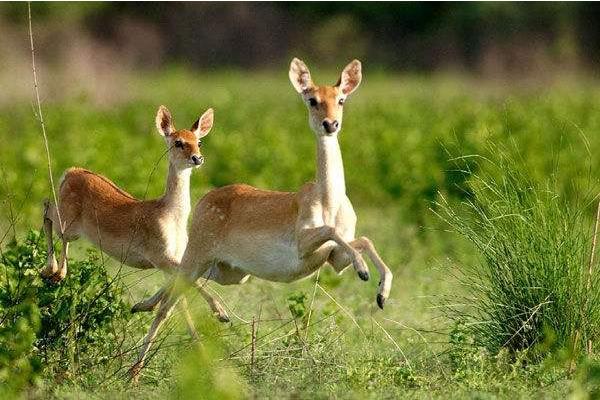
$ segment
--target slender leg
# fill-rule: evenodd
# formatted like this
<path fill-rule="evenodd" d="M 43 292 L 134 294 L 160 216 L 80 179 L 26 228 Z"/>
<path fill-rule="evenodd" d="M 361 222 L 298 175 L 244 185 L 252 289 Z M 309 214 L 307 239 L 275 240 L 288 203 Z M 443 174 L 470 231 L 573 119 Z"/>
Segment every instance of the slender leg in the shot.
<path fill-rule="evenodd" d="M 51 278 L 53 282 L 57 283 L 61 281 L 66 277 L 67 271 L 67 264 L 68 254 L 69 242 L 63 238 L 62 243 L 62 247 L 60 259 L 59 264 L 59 268 L 58 272 L 54 274 Z"/>
<path fill-rule="evenodd" d="M 195 283 L 195 287 L 208 304 L 216 318 L 221 322 L 229 322 L 230 318 L 225 310 L 218 300 L 208 293 L 204 287 L 206 281 L 202 280 L 202 283 L 198 282 Z M 160 303 L 165 293 L 164 289 L 161 289 L 149 298 L 141 301 L 134 305 L 131 311 L 132 313 L 153 311 L 156 306 Z M 171 270 L 170 273 L 174 273 Z"/>
<path fill-rule="evenodd" d="M 389 268 L 381 258 L 372 242 L 369 238 L 364 236 L 352 242 L 353 247 L 357 248 L 361 253 L 365 252 L 377 269 L 380 276 L 380 280 L 378 288 L 377 301 L 378 306 L 383 309 L 385 302 L 389 296 L 392 286 L 393 274 Z"/>
<path fill-rule="evenodd" d="M 137 383 L 140 371 L 143 367 L 146 356 L 152 344 L 152 342 L 156 337 L 159 329 L 163 323 L 168 317 L 179 300 L 179 295 L 177 295 L 171 291 L 164 302 L 161 303 L 159 310 L 152 324 L 148 333 L 144 339 L 138 358 L 135 364 L 130 368 L 129 373 L 132 381 Z"/>
<path fill-rule="evenodd" d="M 185 296 L 182 296 L 181 301 L 179 304 L 182 310 L 187 327 L 188 331 L 193 340 L 199 340 L 199 336 L 197 331 L 195 328 L 193 320 L 191 315 L 189 311 L 189 308 L 187 300 Z"/>
<path fill-rule="evenodd" d="M 377 269 L 380 276 L 377 298 L 377 304 L 382 310 L 385 302 L 389 296 L 391 290 L 393 275 L 389 268 L 381 258 L 372 242 L 369 238 L 363 236 L 350 242 L 351 246 L 361 253 L 366 253 Z M 348 256 L 346 252 L 338 251 L 334 250 L 331 255 L 329 261 L 336 271 L 341 272 L 352 261 Z"/>
<path fill-rule="evenodd" d="M 193 340 L 199 340 L 200 338 L 196 329 L 194 325 L 194 321 L 192 318 L 187 300 L 185 296 L 181 296 L 181 302 L 178 303 L 180 309 L 181 307 L 181 312 L 183 313 L 183 317 L 189 333 Z M 163 288 L 159 292 L 165 292 Z"/>
<path fill-rule="evenodd" d="M 134 305 L 131 311 L 133 313 L 144 311 L 152 311 L 156 306 L 162 299 L 165 292 L 165 288 L 162 288 L 150 298 L 138 303 Z M 182 296 L 182 300 L 179 304 L 185 320 L 188 332 L 193 340 L 198 340 L 199 336 L 194 324 L 192 317 L 189 311 L 189 306 L 186 298 Z"/>
<path fill-rule="evenodd" d="M 203 284 L 196 282 L 195 287 L 208 304 L 216 318 L 221 322 L 229 322 L 230 318 L 220 302 L 204 289 Z M 161 289 L 149 298 L 141 301 L 133 306 L 131 311 L 132 313 L 141 312 L 148 312 L 153 311 L 156 306 L 161 302 L 165 293 L 165 289 Z"/>
<path fill-rule="evenodd" d="M 44 201 L 43 224 L 44 230 L 47 246 L 47 259 L 46 266 L 41 272 L 42 277 L 48 279 L 52 276 L 57 273 L 59 269 L 57 261 L 54 252 L 53 238 L 52 221 L 49 217 L 49 209 L 51 205 L 48 199 Z"/>
<path fill-rule="evenodd" d="M 160 305 L 159 309 L 148 333 L 144 339 L 137 362 L 131 367 L 129 371 L 132 381 L 137 382 L 137 378 L 144 364 L 144 361 L 161 325 L 166 320 L 181 297 L 184 289 L 194 285 L 196 280 L 210 267 L 207 264 L 206 265 L 190 271 L 186 271 L 185 269 L 181 269 L 181 273 L 165 286 L 164 293 L 164 298 Z M 186 261 L 184 256 L 183 262 L 185 266 Z"/>
<path fill-rule="evenodd" d="M 220 303 L 211 295 L 202 288 L 202 286 L 197 283 L 196 286 L 200 294 L 205 300 L 207 302 L 213 313 L 220 322 L 229 322 L 230 318 Z"/>
<path fill-rule="evenodd" d="M 352 263 L 360 278 L 366 282 L 369 278 L 368 269 L 362 257 L 358 251 L 344 240 L 335 229 L 334 227 L 326 226 L 304 229 L 299 232 L 298 244 L 299 252 L 302 258 L 307 257 L 327 241 L 331 240 L 337 243 L 350 257 Z"/>
<path fill-rule="evenodd" d="M 159 289 L 154 295 L 147 299 L 141 301 L 134 305 L 131 310 L 132 313 L 141 312 L 148 312 L 153 311 L 155 307 L 159 304 L 162 299 L 165 292 L 164 288 Z"/>

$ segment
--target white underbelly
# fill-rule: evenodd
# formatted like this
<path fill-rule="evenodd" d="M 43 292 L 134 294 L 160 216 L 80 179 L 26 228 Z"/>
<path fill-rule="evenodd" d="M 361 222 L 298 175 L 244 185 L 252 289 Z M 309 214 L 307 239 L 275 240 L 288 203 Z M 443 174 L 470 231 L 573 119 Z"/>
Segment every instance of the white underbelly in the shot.
<path fill-rule="evenodd" d="M 234 237 L 228 244 L 226 250 L 221 252 L 221 259 L 232 267 L 262 279 L 273 281 L 288 282 L 307 276 L 315 270 L 315 263 L 319 266 L 325 262 L 329 251 L 324 252 L 320 249 L 316 253 L 321 255 L 318 260 L 313 256 L 307 260 L 300 259 L 297 246 L 289 235 L 283 235 L 275 238 L 271 235 L 254 234 L 246 237 Z"/>

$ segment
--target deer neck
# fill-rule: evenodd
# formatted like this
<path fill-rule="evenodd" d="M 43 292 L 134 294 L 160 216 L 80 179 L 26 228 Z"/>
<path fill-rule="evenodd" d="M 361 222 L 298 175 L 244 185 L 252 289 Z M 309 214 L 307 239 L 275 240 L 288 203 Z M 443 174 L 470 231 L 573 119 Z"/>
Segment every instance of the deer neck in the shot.
<path fill-rule="evenodd" d="M 179 169 L 170 163 L 169 166 L 166 189 L 165 193 L 162 199 L 164 205 L 167 210 L 169 215 L 181 222 L 184 228 L 186 227 L 186 223 L 191 209 L 190 200 L 190 179 L 192 170 L 191 168 Z"/>
<path fill-rule="evenodd" d="M 317 174 L 316 181 L 321 197 L 321 201 L 324 209 L 333 211 L 337 209 L 345 196 L 345 181 L 342 157 L 338 141 L 337 136 L 318 136 L 317 141 Z"/>

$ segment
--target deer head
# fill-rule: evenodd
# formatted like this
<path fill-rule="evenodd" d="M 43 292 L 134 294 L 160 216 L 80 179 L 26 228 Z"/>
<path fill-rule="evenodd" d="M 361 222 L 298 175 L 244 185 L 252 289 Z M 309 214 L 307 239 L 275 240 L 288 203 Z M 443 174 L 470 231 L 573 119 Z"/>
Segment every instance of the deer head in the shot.
<path fill-rule="evenodd" d="M 174 126 L 171 114 L 165 106 L 160 106 L 157 112 L 156 119 L 156 126 L 159 133 L 165 138 L 169 152 L 169 159 L 171 164 L 183 169 L 187 168 L 198 167 L 203 164 L 204 158 L 200 151 L 201 143 L 201 139 L 209 133 L 213 125 L 214 117 L 213 109 L 209 108 L 192 126 L 189 130 L 176 130 Z"/>
<path fill-rule="evenodd" d="M 293 86 L 303 99 L 308 107 L 309 113 L 309 124 L 313 131 L 318 135 L 332 136 L 338 134 L 342 125 L 343 107 L 347 97 L 359 86 L 362 78 L 360 61 L 354 60 L 344 68 L 338 81 L 334 86 L 318 86 L 314 84 L 307 66 L 304 62 L 294 57 L 290 64 L 289 77 Z"/>

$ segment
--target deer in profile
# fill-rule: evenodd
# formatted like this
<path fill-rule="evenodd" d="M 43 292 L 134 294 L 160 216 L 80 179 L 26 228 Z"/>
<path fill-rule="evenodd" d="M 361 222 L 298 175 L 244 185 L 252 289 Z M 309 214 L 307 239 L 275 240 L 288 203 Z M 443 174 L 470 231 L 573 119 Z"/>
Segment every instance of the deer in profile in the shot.
<path fill-rule="evenodd" d="M 56 283 L 64 279 L 67 273 L 67 262 L 69 243 L 83 236 L 106 253 L 126 265 L 142 269 L 157 268 L 168 274 L 173 274 L 179 265 L 187 243 L 187 221 L 191 209 L 189 185 L 192 169 L 201 166 L 205 160 L 200 151 L 201 139 L 208 134 L 213 125 L 213 110 L 209 109 L 194 123 L 190 130 L 175 130 L 171 114 L 166 107 L 160 106 L 156 116 L 156 126 L 166 143 L 169 162 L 166 190 L 162 197 L 152 200 L 137 200 L 105 177 L 82 168 L 68 168 L 59 182 L 58 208 L 46 199 L 43 218 L 48 256 L 46 266 L 40 274 L 45 278 Z M 228 316 L 220 304 L 201 287 L 201 293 L 221 321 L 228 321 Z M 62 241 L 62 250 L 58 264 L 55 256 L 52 234 L 53 226 Z"/>
<path fill-rule="evenodd" d="M 392 273 L 377 252 L 372 242 L 366 237 L 355 238 L 356 215 L 346 193 L 343 164 L 338 138 L 342 125 L 343 110 L 346 99 L 361 83 L 361 63 L 356 59 L 345 67 L 338 82 L 332 86 L 318 86 L 314 84 L 307 66 L 301 60 L 294 58 L 290 64 L 289 76 L 293 86 L 307 106 L 310 126 L 315 135 L 317 158 L 316 181 L 305 184 L 298 192 L 282 192 L 263 190 L 241 184 L 231 185 L 210 191 L 200 200 L 195 209 L 190 232 L 190 238 L 179 269 L 180 277 L 185 285 L 204 279 L 212 280 L 220 284 L 235 284 L 244 282 L 249 275 L 270 281 L 291 282 L 308 276 L 328 262 L 339 274 L 351 263 L 361 280 L 369 280 L 369 274 L 361 254 L 366 254 L 378 270 L 380 277 L 376 300 L 381 309 L 389 295 L 392 283 Z M 168 316 L 179 298 L 179 284 L 174 280 L 153 299 L 160 307 L 143 344 L 137 361 L 130 370 L 131 378 L 136 380 L 147 353 L 162 323 Z"/>

